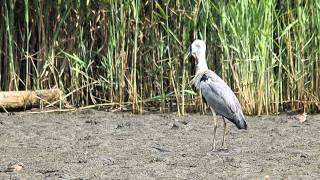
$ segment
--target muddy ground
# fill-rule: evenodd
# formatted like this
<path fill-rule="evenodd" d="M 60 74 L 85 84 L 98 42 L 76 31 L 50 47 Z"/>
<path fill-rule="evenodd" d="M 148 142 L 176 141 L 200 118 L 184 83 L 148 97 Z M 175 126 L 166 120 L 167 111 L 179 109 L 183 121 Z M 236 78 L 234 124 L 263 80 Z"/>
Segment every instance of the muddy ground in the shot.
<path fill-rule="evenodd" d="M 225 151 L 211 151 L 213 128 L 213 123 L 211 115 L 201 115 L 195 114 L 178 117 L 174 114 L 155 114 L 135 115 L 128 113 L 115 113 L 91 110 L 77 112 L 33 114 L 17 113 L 9 116 L 4 113 L 0 114 L 0 179 L 155 179 L 262 179 L 267 175 L 272 179 L 320 179 L 320 115 L 308 116 L 307 122 L 301 123 L 284 115 L 274 116 L 248 117 L 249 130 L 241 132 L 229 123 L 229 148 Z M 21 162 L 25 165 L 22 170 L 9 173 L 7 167 Z M 222 122 L 219 118 L 218 145 L 220 146 L 222 134 Z"/>

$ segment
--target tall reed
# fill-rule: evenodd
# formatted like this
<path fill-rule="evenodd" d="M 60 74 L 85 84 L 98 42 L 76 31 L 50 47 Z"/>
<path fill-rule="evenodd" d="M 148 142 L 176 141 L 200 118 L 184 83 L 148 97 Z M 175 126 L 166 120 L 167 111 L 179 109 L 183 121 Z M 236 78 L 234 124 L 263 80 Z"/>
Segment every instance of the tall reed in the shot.
<path fill-rule="evenodd" d="M 236 93 L 240 100 L 244 110 L 248 114 L 276 113 L 285 109 L 299 109 L 310 112 L 319 111 L 320 81 L 319 63 L 320 13 L 320 2 L 316 1 L 267 0 L 263 1 L 251 0 L 238 1 L 234 0 L 226 1 L 221 0 L 177 1 L 168 0 L 160 1 L 135 0 L 131 1 L 84 0 L 48 1 L 25 0 L 21 1 L 1 0 L 0 10 L 0 91 L 52 88 L 57 87 L 65 91 L 65 98 L 72 106 L 84 106 L 92 104 L 103 105 L 113 109 L 129 109 L 137 113 L 147 110 L 154 110 L 163 112 L 176 111 L 180 114 L 192 111 L 206 111 L 201 99 L 189 84 L 194 72 L 194 62 L 186 56 L 190 43 L 197 38 L 204 39 L 207 44 L 207 56 L 209 67 L 223 77 Z"/>

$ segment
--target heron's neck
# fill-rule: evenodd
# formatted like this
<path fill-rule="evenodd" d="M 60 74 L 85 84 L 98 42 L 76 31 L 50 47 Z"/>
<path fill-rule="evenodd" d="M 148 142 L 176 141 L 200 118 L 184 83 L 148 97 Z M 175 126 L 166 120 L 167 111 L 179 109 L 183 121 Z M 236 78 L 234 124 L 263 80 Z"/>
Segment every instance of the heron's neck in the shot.
<path fill-rule="evenodd" d="M 203 71 L 208 70 L 208 68 L 205 57 L 205 53 L 201 53 L 197 56 L 198 60 L 198 64 L 196 66 L 196 74 L 197 74 Z"/>

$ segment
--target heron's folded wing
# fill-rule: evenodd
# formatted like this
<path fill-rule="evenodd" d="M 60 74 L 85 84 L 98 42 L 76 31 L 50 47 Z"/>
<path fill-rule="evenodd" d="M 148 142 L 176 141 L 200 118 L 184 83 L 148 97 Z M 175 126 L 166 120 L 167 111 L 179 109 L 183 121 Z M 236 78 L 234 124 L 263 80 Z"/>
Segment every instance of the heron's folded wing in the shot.
<path fill-rule="evenodd" d="M 230 88 L 225 82 L 220 79 L 217 80 L 212 78 L 210 78 L 206 81 L 202 81 L 200 84 L 200 88 L 202 95 L 206 100 L 208 104 L 209 105 L 214 108 L 214 109 L 217 113 L 229 118 L 233 119 L 236 114 L 237 114 L 240 109 L 241 112 L 241 108 L 239 102 L 236 97 L 235 95 Z"/>

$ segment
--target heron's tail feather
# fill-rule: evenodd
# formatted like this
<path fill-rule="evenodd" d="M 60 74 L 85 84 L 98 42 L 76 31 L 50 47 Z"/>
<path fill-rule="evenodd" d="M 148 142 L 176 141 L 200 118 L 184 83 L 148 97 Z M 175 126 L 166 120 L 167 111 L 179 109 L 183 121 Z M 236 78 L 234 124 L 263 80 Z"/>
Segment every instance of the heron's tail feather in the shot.
<path fill-rule="evenodd" d="M 237 128 L 240 129 L 245 129 L 246 131 L 247 127 L 247 124 L 245 120 L 246 119 L 241 119 L 243 120 L 238 121 L 238 123 L 236 123 Z"/>
<path fill-rule="evenodd" d="M 234 120 L 236 119 L 232 119 L 226 118 L 228 119 L 233 123 L 235 124 L 238 129 L 245 129 L 246 131 L 247 127 L 247 124 L 244 117 L 238 119 Z"/>

